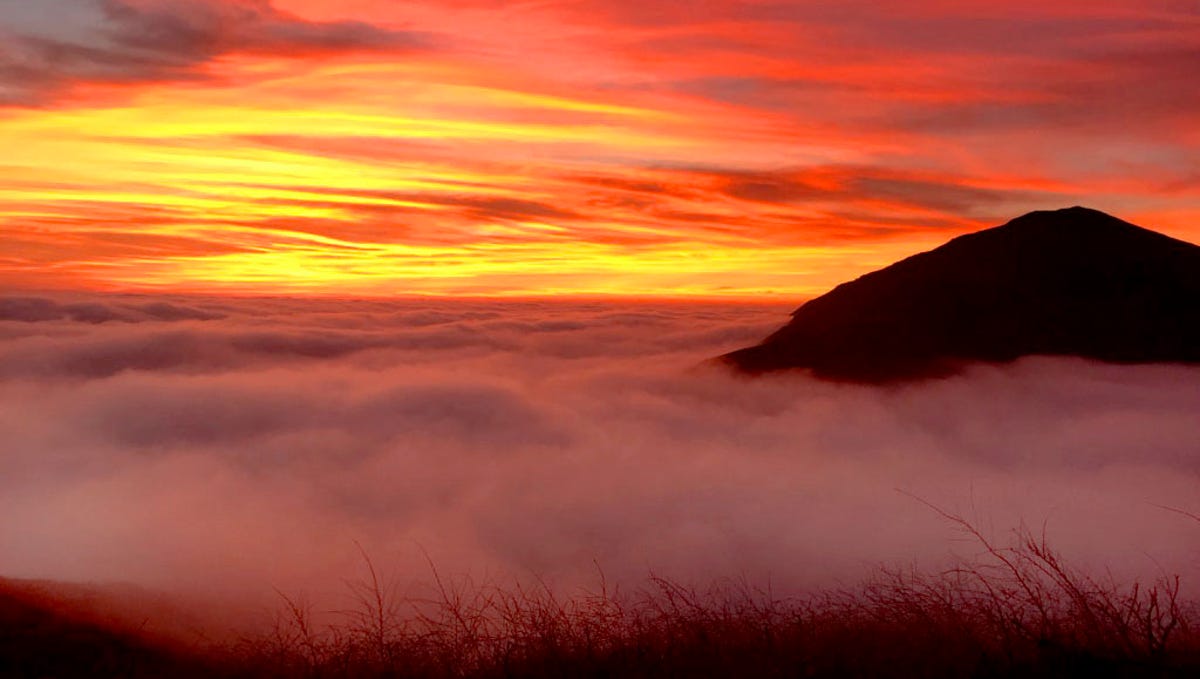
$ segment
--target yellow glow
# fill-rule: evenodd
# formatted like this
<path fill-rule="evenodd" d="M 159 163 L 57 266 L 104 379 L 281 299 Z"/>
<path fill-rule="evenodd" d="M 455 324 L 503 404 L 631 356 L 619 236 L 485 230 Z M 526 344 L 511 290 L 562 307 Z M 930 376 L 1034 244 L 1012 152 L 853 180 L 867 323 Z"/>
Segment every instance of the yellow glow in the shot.
<path fill-rule="evenodd" d="M 608 87 L 609 63 L 592 64 L 590 84 L 547 80 L 533 56 L 526 72 L 425 54 L 362 61 L 233 55 L 212 64 L 212 80 L 85 88 L 76 104 L 40 109 L 0 109 L 3 156 L 0 160 L 0 283 L 20 285 L 312 294 L 540 295 L 545 294 L 736 297 L 814 295 L 839 282 L 984 224 L 898 194 L 946 189 L 1068 194 L 1080 189 L 1065 179 L 980 172 L 975 176 L 884 168 L 862 180 L 863 166 L 892 162 L 928 140 L 843 126 L 766 106 L 757 109 L 686 92 L 701 76 L 688 72 L 653 71 L 627 88 Z M 823 74 L 815 65 L 801 69 L 829 81 L 864 82 L 901 73 L 905 65 L 885 64 L 862 70 L 850 65 Z M 773 60 L 747 62 L 768 80 L 789 73 Z M 1165 213 L 1168 223 L 1186 224 L 1195 211 L 1183 209 Z M 748 86 L 730 74 L 698 87 Z M 941 98 L 937 87 L 917 97 L 909 87 L 900 98 Z M 738 73 L 734 64 L 713 63 L 716 73 Z M 878 215 L 912 226 L 892 229 Z"/>

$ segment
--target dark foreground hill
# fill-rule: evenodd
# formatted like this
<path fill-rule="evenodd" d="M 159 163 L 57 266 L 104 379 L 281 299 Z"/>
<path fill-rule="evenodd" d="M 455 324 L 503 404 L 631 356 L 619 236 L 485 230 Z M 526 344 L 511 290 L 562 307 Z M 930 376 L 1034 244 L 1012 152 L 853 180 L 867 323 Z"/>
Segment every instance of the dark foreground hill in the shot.
<path fill-rule="evenodd" d="M 133 621 L 120 621 L 100 613 L 96 605 L 99 597 L 85 588 L 27 581 L 11 581 L 0 578 L 0 678 L 9 679 L 100 679 L 120 677 L 124 679 L 186 679 L 217 676 L 218 664 L 180 645 L 148 634 Z"/>
<path fill-rule="evenodd" d="M 1098 211 L 1075 207 L 1061 210 L 1032 212 L 998 227 L 955 238 L 939 248 L 906 259 L 842 285 L 796 309 L 790 322 L 758 345 L 723 355 L 720 360 L 748 373 L 805 368 L 821 378 L 873 382 L 938 376 L 971 361 L 1004 362 L 1028 355 L 1068 355 L 1119 363 L 1200 362 L 1200 247 L 1134 225 Z"/>

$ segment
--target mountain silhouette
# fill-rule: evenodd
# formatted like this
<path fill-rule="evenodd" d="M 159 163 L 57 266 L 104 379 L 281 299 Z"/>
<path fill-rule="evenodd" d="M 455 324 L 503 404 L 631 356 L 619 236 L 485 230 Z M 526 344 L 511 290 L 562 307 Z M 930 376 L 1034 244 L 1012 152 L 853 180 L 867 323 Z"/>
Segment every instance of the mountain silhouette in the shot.
<path fill-rule="evenodd" d="M 729 353 L 717 359 L 749 374 L 802 368 L 826 379 L 875 382 L 931 377 L 951 373 L 969 361 L 1005 362 L 1029 355 L 1068 355 L 1119 363 L 1168 362 L 1200 363 L 1200 248 L 1091 209 L 1074 207 L 1063 210 L 1032 212 L 1000 226 L 955 238 L 939 248 L 911 257 L 842 285 L 796 309 L 790 322 L 758 345 Z"/>

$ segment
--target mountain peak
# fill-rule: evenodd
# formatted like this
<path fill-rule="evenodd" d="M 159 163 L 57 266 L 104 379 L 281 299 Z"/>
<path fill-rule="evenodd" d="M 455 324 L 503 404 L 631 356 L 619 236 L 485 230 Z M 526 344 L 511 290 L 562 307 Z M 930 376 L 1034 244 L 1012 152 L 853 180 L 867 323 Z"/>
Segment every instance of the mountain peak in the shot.
<path fill-rule="evenodd" d="M 1026 213 L 1011 220 L 1002 226 L 1012 228 L 1059 228 L 1107 226 L 1113 226 L 1127 223 L 1105 212 L 1082 206 L 1075 206 L 1053 210 L 1039 210 Z"/>
<path fill-rule="evenodd" d="M 970 234 L 966 234 L 964 237 L 1001 230 L 1028 232 L 1030 234 L 1041 231 L 1068 231 L 1107 230 L 1156 233 L 1150 230 L 1123 220 L 1097 209 L 1077 205 L 1060 209 L 1032 211 L 1012 219 L 1002 225 Z"/>
<path fill-rule="evenodd" d="M 1031 212 L 1000 226 L 955 238 L 944 245 L 843 284 L 795 310 L 792 321 L 758 345 L 722 356 L 722 361 L 750 373 L 801 368 L 827 378 L 871 382 L 934 376 L 971 361 L 1006 362 L 1025 355 L 1071 355 L 1116 362 L 1200 362 L 1200 248 L 1089 208 L 1076 206 L 1059 210 Z"/>

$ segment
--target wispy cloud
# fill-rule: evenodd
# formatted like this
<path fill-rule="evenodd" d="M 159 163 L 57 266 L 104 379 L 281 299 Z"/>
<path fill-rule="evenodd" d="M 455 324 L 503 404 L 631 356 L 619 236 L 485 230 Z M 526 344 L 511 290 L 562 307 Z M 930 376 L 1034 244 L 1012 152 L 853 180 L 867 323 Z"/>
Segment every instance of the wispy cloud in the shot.
<path fill-rule="evenodd" d="M 270 0 L 41 0 L 37 2 L 7 2 L 0 6 L 0 32 L 5 44 L 0 49 L 0 104 L 31 105 L 49 103 L 75 85 L 91 83 L 140 84 L 220 77 L 212 68 L 221 57 L 237 54 L 261 54 L 298 57 L 351 52 L 396 52 L 428 45 L 429 35 L 383 28 L 359 21 L 308 21 L 276 8 Z"/>
<path fill-rule="evenodd" d="M 366 293 L 396 290 L 434 294 L 810 295 L 961 232 L 994 225 L 1029 210 L 1083 203 L 1188 240 L 1200 240 L 1199 152 L 1193 67 L 1199 49 L 1194 10 L 1177 2 L 1033 3 L 709 2 L 678 7 L 607 0 L 525 3 L 280 0 L 52 0 L 0 4 L 0 80 L 11 105 L 0 113 L 7 151 L 0 172 L 0 223 L 11 238 L 0 251 L 0 279 L 24 287 L 116 287 Z"/>

